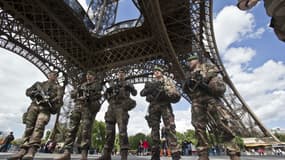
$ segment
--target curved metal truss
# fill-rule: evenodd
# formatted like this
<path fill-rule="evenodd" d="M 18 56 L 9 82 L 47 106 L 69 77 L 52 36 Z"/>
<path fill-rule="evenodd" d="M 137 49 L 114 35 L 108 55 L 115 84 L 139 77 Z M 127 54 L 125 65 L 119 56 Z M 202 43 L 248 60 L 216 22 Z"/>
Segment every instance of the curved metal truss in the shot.
<path fill-rule="evenodd" d="M 117 0 L 93 0 L 89 8 L 90 12 L 91 8 L 100 14 L 93 14 L 93 18 L 89 19 L 86 13 L 80 13 L 83 11 L 82 7 L 78 7 L 78 2 L 74 0 L 43 0 L 39 1 L 25 0 L 0 0 L 0 14 L 1 18 L 0 39 L 1 46 L 14 52 L 24 57 L 35 65 L 45 73 L 52 67 L 57 69 L 62 72 L 67 81 L 74 86 L 80 82 L 80 75 L 88 69 L 92 69 L 98 73 L 98 77 L 106 83 L 115 79 L 118 69 L 124 69 L 127 73 L 129 80 L 133 83 L 143 83 L 152 79 L 152 70 L 155 65 L 163 66 L 168 72 L 168 76 L 172 76 L 181 92 L 181 87 L 187 71 L 186 58 L 190 55 L 196 54 L 200 56 L 203 61 L 215 64 L 221 71 L 221 73 L 228 86 L 227 92 L 222 100 L 226 106 L 225 109 L 230 115 L 237 132 L 244 136 L 274 137 L 262 124 L 246 104 L 235 88 L 226 71 L 219 56 L 213 31 L 212 0 L 133 0 L 133 1 L 141 13 L 141 17 L 136 20 L 126 21 L 119 24 L 113 24 L 116 16 L 116 12 Z M 89 30 L 95 27 L 95 33 L 107 33 L 96 37 Z M 183 92 L 183 96 L 190 102 L 190 98 Z M 209 129 L 214 126 L 209 124 Z"/>
<path fill-rule="evenodd" d="M 21 23 L 17 21 L 10 15 L 4 11 L 0 9 L 0 18 L 1 16 L 0 25 L 1 25 L 0 32 L 0 46 L 24 58 L 30 62 L 34 65 L 46 76 L 52 70 L 58 70 L 60 75 L 60 81 L 62 84 L 65 80 L 63 76 L 65 72 L 62 68 L 62 62 L 54 56 L 49 55 L 51 51 L 55 51 L 49 46 L 35 35 L 28 30 L 27 28 L 23 27 Z"/>

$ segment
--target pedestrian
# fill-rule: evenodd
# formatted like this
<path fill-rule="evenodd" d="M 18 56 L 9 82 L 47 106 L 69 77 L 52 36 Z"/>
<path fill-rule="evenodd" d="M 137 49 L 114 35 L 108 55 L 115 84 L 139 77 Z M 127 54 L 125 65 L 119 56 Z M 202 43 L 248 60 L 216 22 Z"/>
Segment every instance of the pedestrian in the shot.
<path fill-rule="evenodd" d="M 139 156 L 143 155 L 143 142 L 144 141 L 140 140 L 137 147 L 137 155 Z"/>
<path fill-rule="evenodd" d="M 149 147 L 149 141 L 148 143 L 147 139 L 144 139 L 143 144 L 142 142 L 143 148 L 143 155 L 147 155 Z"/>
<path fill-rule="evenodd" d="M 14 137 L 13 132 L 10 132 L 8 136 L 5 138 L 3 143 L 0 149 L 0 152 L 7 152 L 11 144 L 11 143 L 14 139 Z"/>

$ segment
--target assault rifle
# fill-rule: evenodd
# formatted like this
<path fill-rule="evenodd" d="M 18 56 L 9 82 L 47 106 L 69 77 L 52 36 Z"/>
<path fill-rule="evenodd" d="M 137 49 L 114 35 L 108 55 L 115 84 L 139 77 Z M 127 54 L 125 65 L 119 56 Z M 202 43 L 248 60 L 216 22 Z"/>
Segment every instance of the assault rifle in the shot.
<path fill-rule="evenodd" d="M 208 89 L 208 85 L 205 79 L 200 72 L 201 71 L 198 71 L 191 73 L 187 80 L 186 81 L 187 86 L 190 92 L 193 92 L 199 87 L 206 90 Z"/>
<path fill-rule="evenodd" d="M 77 97 L 80 98 L 80 99 L 86 101 L 84 102 L 89 102 L 92 95 L 93 96 L 95 95 L 93 94 L 97 91 L 93 89 L 89 89 L 85 86 L 83 87 L 81 89 L 81 86 L 78 90 Z M 99 94 L 98 96 L 100 96 Z"/>
<path fill-rule="evenodd" d="M 117 79 L 113 82 L 111 82 L 111 84 L 109 88 L 107 88 L 105 95 L 107 99 L 112 99 L 114 97 L 118 99 L 123 98 L 125 98 L 126 94 L 125 93 L 126 91 L 131 93 L 131 94 L 135 96 L 137 93 L 137 92 L 132 85 L 128 83 L 128 82 L 124 80 L 125 81 L 120 81 Z M 122 88 L 122 87 L 124 87 L 123 91 Z"/>
<path fill-rule="evenodd" d="M 146 88 L 145 94 L 147 95 L 149 94 L 154 98 L 149 101 L 154 101 L 156 100 L 163 95 L 164 92 L 165 94 L 164 83 L 165 82 L 157 81 L 155 82 L 147 82 L 145 85 L 145 90 Z"/>
<path fill-rule="evenodd" d="M 50 93 L 49 89 L 46 93 L 40 84 L 38 82 L 35 86 L 34 90 L 32 92 L 32 98 L 31 96 L 32 100 L 33 100 L 37 103 L 35 104 L 47 106 L 51 109 L 53 108 L 53 106 L 50 101 L 50 95 L 49 91 Z"/>

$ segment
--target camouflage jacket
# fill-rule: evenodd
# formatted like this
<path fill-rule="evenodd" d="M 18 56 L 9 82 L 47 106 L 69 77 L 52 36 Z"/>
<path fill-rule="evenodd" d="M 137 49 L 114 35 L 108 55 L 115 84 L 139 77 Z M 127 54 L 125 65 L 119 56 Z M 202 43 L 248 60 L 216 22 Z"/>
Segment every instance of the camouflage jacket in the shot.
<path fill-rule="evenodd" d="M 190 97 L 191 98 L 195 98 L 201 96 L 205 96 L 209 95 L 207 88 L 207 86 L 210 80 L 218 75 L 219 71 L 215 65 L 207 63 L 203 63 L 197 67 L 192 71 L 186 75 L 186 81 L 183 88 L 185 92 L 189 93 Z M 200 83 L 196 85 L 198 86 L 195 86 L 195 83 Z"/>
<path fill-rule="evenodd" d="M 53 82 L 46 81 L 42 82 L 38 82 L 34 83 L 31 87 L 26 90 L 26 95 L 30 97 L 35 105 L 37 100 L 37 95 L 40 95 L 44 97 L 48 102 L 51 106 L 48 107 L 54 107 L 53 110 L 49 110 L 53 113 L 56 112 L 63 103 L 62 99 L 63 95 L 63 91 L 61 87 L 57 83 Z M 39 105 L 43 106 L 45 105 L 44 103 L 42 104 L 36 103 Z"/>
<path fill-rule="evenodd" d="M 101 83 L 97 81 L 92 81 L 94 82 L 85 82 L 78 86 L 77 89 L 73 90 L 71 94 L 71 98 L 75 99 L 77 103 L 88 103 L 93 101 L 97 101 L 102 97 L 101 90 L 102 92 L 102 87 Z"/>
<path fill-rule="evenodd" d="M 174 84 L 173 80 L 165 76 L 160 80 L 155 80 L 146 83 L 144 88 L 140 93 L 141 96 L 146 96 L 146 100 L 151 103 L 175 103 L 179 101 L 181 96 L 180 95 L 180 94 L 176 88 L 175 84 Z"/>
<path fill-rule="evenodd" d="M 104 95 L 106 99 L 110 102 L 115 102 L 130 98 L 130 94 L 133 94 L 131 95 L 135 96 L 137 95 L 137 91 L 131 83 L 125 80 L 122 81 L 118 80 L 114 82 L 112 82 L 110 83 L 110 87 L 108 88 L 107 89 Z"/>

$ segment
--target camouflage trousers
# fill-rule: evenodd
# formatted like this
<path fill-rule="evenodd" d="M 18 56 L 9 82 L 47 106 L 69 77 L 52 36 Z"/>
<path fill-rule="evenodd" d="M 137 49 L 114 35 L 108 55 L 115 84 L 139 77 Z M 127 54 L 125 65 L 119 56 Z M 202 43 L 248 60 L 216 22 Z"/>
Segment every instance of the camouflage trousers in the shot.
<path fill-rule="evenodd" d="M 106 113 L 105 112 L 106 131 L 106 141 L 104 145 L 104 149 L 110 151 L 112 150 L 114 146 L 115 136 L 115 128 L 116 122 L 118 125 L 119 132 L 120 148 L 121 150 L 125 150 L 129 149 L 129 144 L 128 137 L 127 128 L 129 117 L 128 111 L 122 106 L 120 104 L 116 104 L 112 103 L 108 106 L 108 109 Z"/>
<path fill-rule="evenodd" d="M 235 136 L 231 129 L 227 127 L 227 121 L 228 121 L 230 117 L 225 113 L 227 112 L 223 112 L 223 103 L 218 99 L 208 96 L 203 96 L 196 98 L 192 99 L 192 125 L 194 126 L 197 139 L 198 139 L 197 150 L 201 152 L 206 151 L 206 153 L 209 146 L 206 131 L 207 124 L 211 122 L 212 124 L 215 123 L 214 134 L 215 134 L 221 138 L 226 147 L 229 152 L 233 152 L 240 153 L 239 148 L 235 142 L 234 141 Z"/>
<path fill-rule="evenodd" d="M 42 138 L 44 133 L 45 127 L 48 123 L 50 119 L 50 113 L 47 108 L 43 108 L 43 107 L 38 105 L 34 103 L 32 103 L 29 107 L 27 112 L 24 115 L 23 119 L 23 123 L 27 125 L 26 126 L 23 138 L 24 139 L 24 143 L 21 147 L 28 148 L 32 146 L 37 148 L 40 147 L 41 142 L 41 138 Z"/>
<path fill-rule="evenodd" d="M 101 108 L 97 106 L 101 104 L 91 105 L 76 104 L 74 109 L 71 113 L 71 115 L 69 125 L 69 129 L 66 136 L 64 147 L 64 149 L 68 150 L 71 152 L 73 148 L 74 143 L 80 126 L 81 125 L 81 142 L 80 146 L 82 150 L 86 149 L 88 150 L 91 143 L 91 138 L 92 126 L 98 110 L 94 110 L 94 108 Z"/>
<path fill-rule="evenodd" d="M 169 147 L 172 153 L 178 152 L 179 150 L 176 135 L 174 116 L 172 108 L 170 104 L 151 104 L 148 109 L 149 113 L 147 120 L 150 128 L 151 128 L 151 137 L 153 141 L 153 144 L 152 149 L 155 149 L 160 147 L 160 120 L 162 116 L 163 121 L 166 131 L 166 138 L 169 143 Z"/>

